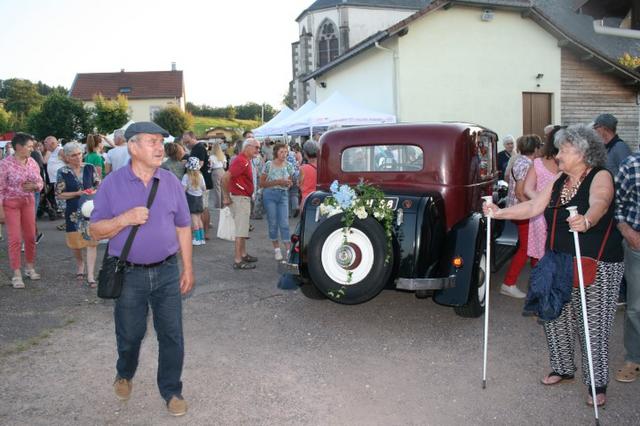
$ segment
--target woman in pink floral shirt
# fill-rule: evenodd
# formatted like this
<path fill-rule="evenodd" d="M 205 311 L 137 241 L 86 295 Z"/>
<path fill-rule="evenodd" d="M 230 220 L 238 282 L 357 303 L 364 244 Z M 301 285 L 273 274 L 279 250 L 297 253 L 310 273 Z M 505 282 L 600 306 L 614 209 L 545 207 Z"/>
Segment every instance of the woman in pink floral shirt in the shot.
<path fill-rule="evenodd" d="M 527 173 L 541 145 L 541 141 L 538 135 L 529 134 L 519 137 L 516 142 L 519 154 L 509 172 L 509 190 L 507 200 L 507 206 L 509 207 L 528 200 L 524 192 L 524 184 Z M 514 221 L 518 229 L 519 242 L 517 251 L 514 255 L 504 278 L 504 281 L 500 288 L 500 294 L 516 298 L 522 298 L 526 297 L 526 293 L 520 290 L 516 285 L 520 273 L 528 259 L 527 253 L 529 226 L 529 220 L 522 220 Z M 532 266 L 535 266 L 536 260 L 531 259 Z"/>
<path fill-rule="evenodd" d="M 15 273 L 11 281 L 14 288 L 24 288 L 20 266 L 21 261 L 20 248 L 22 240 L 24 242 L 26 262 L 25 275 L 32 280 L 38 280 L 41 276 L 34 270 L 35 252 L 35 204 L 34 193 L 43 189 L 43 182 L 38 164 L 30 157 L 35 141 L 33 136 L 23 133 L 17 133 L 11 142 L 15 151 L 14 155 L 9 156 L 0 162 L 0 198 L 4 212 L 0 214 L 6 223 L 7 227 L 8 243 L 10 266 Z"/>

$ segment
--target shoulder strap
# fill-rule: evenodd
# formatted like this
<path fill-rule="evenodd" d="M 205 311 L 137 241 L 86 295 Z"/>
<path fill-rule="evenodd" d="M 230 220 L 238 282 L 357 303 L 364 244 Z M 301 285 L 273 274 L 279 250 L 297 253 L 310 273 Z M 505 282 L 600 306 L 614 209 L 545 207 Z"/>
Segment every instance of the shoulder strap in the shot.
<path fill-rule="evenodd" d="M 599 261 L 601 257 L 604 250 L 604 248 L 608 239 L 613 223 L 613 217 L 612 217 L 602 242 L 601 245 L 600 249 L 598 253 L 597 261 Z"/>
<path fill-rule="evenodd" d="M 559 202 L 559 196 L 555 206 L 554 207 L 554 211 L 552 225 L 550 243 L 550 250 L 554 250 L 555 231 L 557 214 Z"/>
<path fill-rule="evenodd" d="M 125 262 L 128 256 L 131 246 L 140 225 L 135 225 L 131 230 L 126 241 L 120 256 L 120 261 Z M 152 205 L 155 198 L 159 182 L 158 178 L 154 177 L 153 182 L 150 193 L 148 198 L 146 208 L 150 209 Z"/>

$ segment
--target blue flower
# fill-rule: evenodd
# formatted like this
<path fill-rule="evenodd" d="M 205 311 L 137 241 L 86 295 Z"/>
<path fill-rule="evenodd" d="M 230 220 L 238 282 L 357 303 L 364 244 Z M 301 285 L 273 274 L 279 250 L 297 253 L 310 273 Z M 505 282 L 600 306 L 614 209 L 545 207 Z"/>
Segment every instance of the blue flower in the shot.
<path fill-rule="evenodd" d="M 338 191 L 334 192 L 334 197 L 339 206 L 343 209 L 347 209 L 351 207 L 353 203 L 354 199 L 356 195 L 354 191 L 347 185 L 341 185 Z"/>
<path fill-rule="evenodd" d="M 339 183 L 337 180 L 334 180 L 331 185 L 330 188 L 331 191 L 334 195 L 337 191 L 338 193 Z"/>

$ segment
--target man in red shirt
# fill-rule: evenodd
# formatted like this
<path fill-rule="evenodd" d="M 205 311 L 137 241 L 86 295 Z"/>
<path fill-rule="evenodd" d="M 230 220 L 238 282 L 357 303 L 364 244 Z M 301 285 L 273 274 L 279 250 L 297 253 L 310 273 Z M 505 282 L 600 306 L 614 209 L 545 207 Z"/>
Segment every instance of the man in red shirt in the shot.
<path fill-rule="evenodd" d="M 251 201 L 254 190 L 251 160 L 259 153 L 260 144 L 255 138 L 249 138 L 244 141 L 242 151 L 234 160 L 222 179 L 223 197 L 223 204 L 231 208 L 234 218 L 236 231 L 235 240 L 235 248 L 234 269 L 254 269 L 257 258 L 246 253 L 246 240 L 249 236 L 249 222 L 251 210 Z"/>

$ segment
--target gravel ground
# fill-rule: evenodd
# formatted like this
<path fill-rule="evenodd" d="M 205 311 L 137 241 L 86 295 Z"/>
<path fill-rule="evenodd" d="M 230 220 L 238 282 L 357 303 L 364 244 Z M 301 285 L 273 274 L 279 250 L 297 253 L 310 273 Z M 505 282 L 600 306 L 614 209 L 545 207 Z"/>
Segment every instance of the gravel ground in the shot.
<path fill-rule="evenodd" d="M 0 256 L 0 394 L 0 424 L 14 425 L 171 424 L 208 425 L 250 424 L 369 425 L 539 425 L 593 424 L 593 410 L 585 405 L 586 387 L 580 381 L 547 388 L 537 383 L 549 367 L 542 329 L 533 319 L 520 316 L 521 302 L 496 293 L 505 270 L 493 275 L 487 389 L 481 390 L 483 319 L 461 319 L 450 309 L 402 292 L 386 291 L 372 301 L 355 307 L 307 299 L 298 291 L 283 291 L 276 288 L 278 277 L 267 237 L 265 220 L 255 221 L 256 228 L 249 243 L 250 252 L 261 258 L 255 271 L 234 271 L 231 267 L 232 243 L 214 239 L 205 246 L 195 248 L 196 290 L 183 302 L 186 354 L 183 381 L 190 412 L 178 420 L 168 416 L 155 384 L 157 345 L 151 321 L 142 349 L 131 400 L 123 404 L 116 399 L 111 386 L 115 373 L 116 352 L 111 303 L 96 299 L 95 291 L 80 287 L 73 277 L 74 266 L 62 232 L 54 230 L 57 222 L 39 221 L 46 237 L 38 247 L 38 267 L 44 278 L 21 291 L 10 288 L 6 242 Z M 640 382 L 623 385 L 612 380 L 608 392 L 609 402 L 600 415 L 602 425 L 636 425 L 640 423 Z M 618 311 L 611 343 L 611 369 L 622 363 L 622 311 Z"/>

